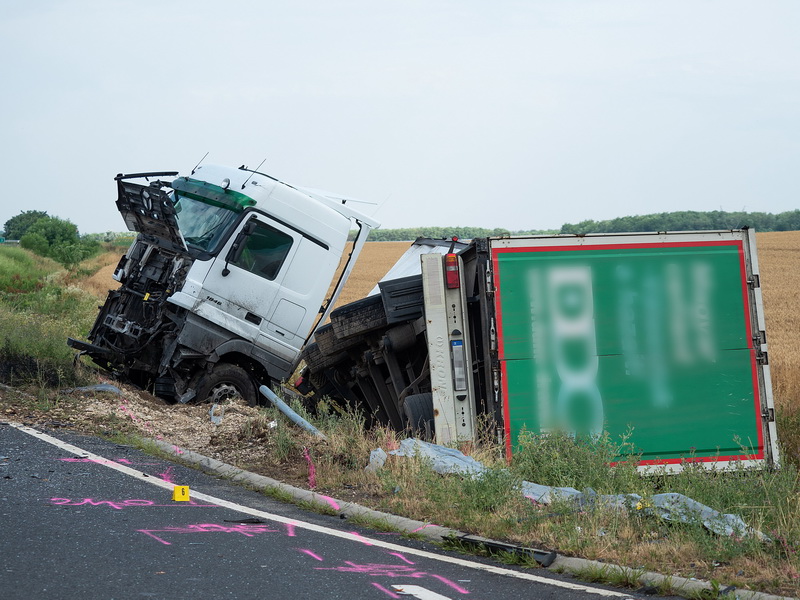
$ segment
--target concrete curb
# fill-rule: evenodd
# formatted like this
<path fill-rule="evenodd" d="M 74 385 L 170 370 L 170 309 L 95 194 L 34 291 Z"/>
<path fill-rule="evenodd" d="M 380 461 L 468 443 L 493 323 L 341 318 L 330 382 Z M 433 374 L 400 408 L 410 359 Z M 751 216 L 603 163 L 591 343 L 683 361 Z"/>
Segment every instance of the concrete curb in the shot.
<path fill-rule="evenodd" d="M 389 527 L 407 533 L 416 533 L 436 543 L 450 537 L 458 537 L 467 535 L 460 531 L 367 508 L 357 504 L 332 498 L 315 492 L 295 487 L 265 476 L 259 475 L 159 440 L 149 440 L 163 452 L 178 461 L 201 470 L 259 490 L 274 490 L 290 496 L 295 502 L 312 504 L 351 517 L 357 516 L 384 523 Z M 673 594 L 694 597 L 704 594 L 715 594 L 715 587 L 708 582 L 635 569 L 597 561 L 558 555 L 548 568 L 578 576 L 586 572 L 622 575 L 629 581 L 637 581 L 641 586 L 656 587 L 663 584 L 669 584 Z M 728 593 L 738 600 L 799 600 L 796 598 L 778 596 L 760 592 L 735 589 Z M 726 590 L 726 585 L 718 585 L 717 591 Z"/>

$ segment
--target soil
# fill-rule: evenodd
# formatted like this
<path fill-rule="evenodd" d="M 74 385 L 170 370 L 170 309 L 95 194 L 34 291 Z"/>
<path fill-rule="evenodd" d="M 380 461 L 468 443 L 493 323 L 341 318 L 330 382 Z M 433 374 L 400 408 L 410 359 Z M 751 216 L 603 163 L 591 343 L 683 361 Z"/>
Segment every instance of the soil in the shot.
<path fill-rule="evenodd" d="M 0 385 L 0 421 L 20 422 L 30 426 L 48 429 L 66 428 L 75 432 L 110 437 L 132 435 L 163 441 L 294 485 L 307 486 L 307 465 L 294 460 L 276 464 L 270 454 L 272 440 L 265 432 L 272 428 L 261 410 L 239 401 L 229 401 L 215 410 L 215 417 L 222 416 L 218 424 L 212 423 L 209 404 L 186 405 L 171 404 L 140 389 L 101 377 L 100 382 L 118 387 L 120 393 L 82 389 L 63 390 L 55 399 L 41 400 L 34 390 L 27 390 Z M 275 423 L 275 427 L 287 425 Z"/>

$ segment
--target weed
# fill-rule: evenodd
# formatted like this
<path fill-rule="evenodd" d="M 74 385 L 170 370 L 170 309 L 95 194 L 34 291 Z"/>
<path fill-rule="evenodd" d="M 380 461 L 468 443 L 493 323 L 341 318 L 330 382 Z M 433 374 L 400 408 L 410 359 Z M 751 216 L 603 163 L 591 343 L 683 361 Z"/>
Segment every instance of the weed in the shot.
<path fill-rule="evenodd" d="M 577 438 L 567 433 L 555 432 L 544 435 L 536 435 L 524 430 L 520 435 L 519 446 L 512 459 L 512 470 L 522 479 L 556 487 L 572 487 L 580 490 L 591 488 L 600 493 L 616 493 L 620 490 L 636 493 L 644 491 L 641 478 L 636 469 L 638 458 L 628 442 L 630 432 L 616 441 L 607 432 L 597 438 Z M 619 461 L 620 456 L 626 457 L 626 461 Z"/>

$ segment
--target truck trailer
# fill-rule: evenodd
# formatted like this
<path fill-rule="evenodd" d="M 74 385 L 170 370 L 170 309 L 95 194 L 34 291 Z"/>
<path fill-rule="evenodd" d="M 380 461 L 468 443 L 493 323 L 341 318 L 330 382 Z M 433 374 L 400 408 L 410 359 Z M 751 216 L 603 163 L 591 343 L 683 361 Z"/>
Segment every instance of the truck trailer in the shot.
<path fill-rule="evenodd" d="M 447 252 L 421 254 L 421 275 L 381 281 L 378 295 L 333 310 L 330 323 L 317 330 L 315 341 L 303 350 L 306 383 L 320 394 L 365 407 L 374 420 L 397 428 L 408 424 L 419 434 L 446 444 L 477 438 L 480 416 L 488 416 L 510 457 L 522 435 L 563 432 L 574 436 L 624 438 L 643 471 L 678 471 L 687 461 L 722 469 L 779 464 L 774 411 L 754 232 L 747 229 L 716 231 L 531 236 L 473 239 L 468 245 L 452 243 Z"/>

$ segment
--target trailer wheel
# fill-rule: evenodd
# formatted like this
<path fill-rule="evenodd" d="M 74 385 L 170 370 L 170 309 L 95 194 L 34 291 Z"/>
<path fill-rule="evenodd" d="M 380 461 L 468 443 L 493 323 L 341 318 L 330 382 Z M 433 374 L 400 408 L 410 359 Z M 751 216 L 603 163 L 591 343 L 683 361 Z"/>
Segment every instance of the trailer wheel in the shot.
<path fill-rule="evenodd" d="M 387 319 L 381 296 L 373 295 L 348 304 L 334 310 L 331 314 L 331 323 L 333 330 L 338 338 L 343 339 L 387 326 Z"/>
<path fill-rule="evenodd" d="M 341 339 L 337 337 L 332 325 L 329 323 L 318 328 L 314 334 L 314 338 L 322 355 L 333 355 L 357 344 L 361 342 L 361 338 L 357 337 L 353 337 Z"/>
<path fill-rule="evenodd" d="M 331 355 L 326 355 L 321 352 L 317 343 L 313 342 L 308 344 L 301 355 L 302 358 L 308 366 L 311 371 L 320 371 L 331 366 L 335 365 L 343 360 L 347 357 L 346 353 L 341 352 Z"/>
<path fill-rule="evenodd" d="M 256 406 L 258 398 L 252 380 L 247 372 L 239 366 L 228 363 L 218 363 L 211 372 L 200 377 L 196 389 L 196 402 L 219 403 L 227 399 L 240 397 L 250 406 Z"/>
<path fill-rule="evenodd" d="M 434 436 L 434 413 L 433 408 L 432 393 L 413 394 L 406 397 L 403 406 L 407 424 L 413 435 L 428 441 L 432 440 Z"/>

